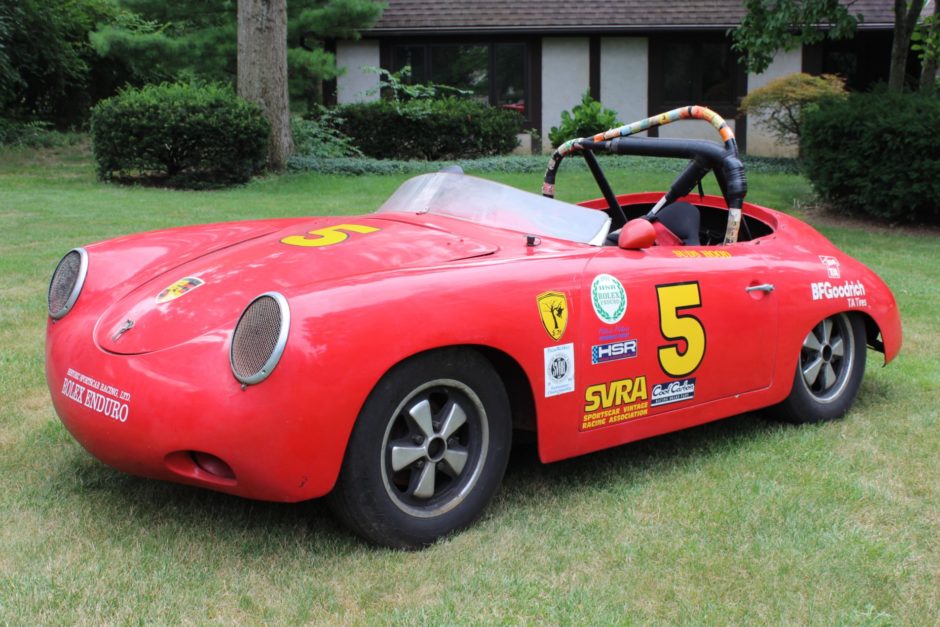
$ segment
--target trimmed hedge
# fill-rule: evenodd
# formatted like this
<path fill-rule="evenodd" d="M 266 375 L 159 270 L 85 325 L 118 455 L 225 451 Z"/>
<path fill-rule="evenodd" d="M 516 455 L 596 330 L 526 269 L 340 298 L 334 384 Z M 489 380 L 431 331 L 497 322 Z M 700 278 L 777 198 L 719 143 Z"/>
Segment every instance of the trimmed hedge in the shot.
<path fill-rule="evenodd" d="M 296 155 L 288 159 L 287 169 L 297 172 L 315 172 L 323 174 L 356 175 L 376 175 L 419 174 L 439 171 L 447 166 L 458 165 L 467 172 L 482 173 L 530 173 L 534 175 L 544 174 L 548 161 L 548 155 L 516 155 L 442 161 L 408 161 L 402 160 Z M 604 171 L 647 171 L 680 173 L 686 166 L 685 160 L 650 157 L 598 155 Z M 754 157 L 743 154 L 742 159 L 748 172 L 783 174 L 800 174 L 800 169 L 797 160 L 784 158 Z M 564 160 L 560 176 L 564 177 L 566 171 L 586 170 L 584 159 L 573 157 Z M 540 176 L 532 180 L 542 181 Z"/>
<path fill-rule="evenodd" d="M 381 100 L 372 102 L 343 105 L 337 108 L 338 116 L 343 120 L 339 128 L 365 156 L 379 159 L 426 160 L 459 159 L 504 154 L 512 151 L 519 144 L 516 135 L 522 131 L 523 117 L 517 112 L 488 106 L 472 100 L 452 97 L 437 99 L 415 99 L 403 102 Z"/>
<path fill-rule="evenodd" d="M 940 99 L 911 94 L 874 93 L 870 94 L 852 94 L 848 98 L 822 101 L 818 109 L 805 112 L 801 148 L 806 175 L 820 196 L 838 210 L 851 214 L 891 220 L 940 224 Z"/>
<path fill-rule="evenodd" d="M 246 182 L 264 167 L 270 127 L 258 107 L 238 97 L 225 85 L 165 84 L 126 90 L 98 104 L 92 111 L 91 131 L 98 176 L 103 180 L 137 178 L 164 184 L 171 187 L 205 188 Z"/>

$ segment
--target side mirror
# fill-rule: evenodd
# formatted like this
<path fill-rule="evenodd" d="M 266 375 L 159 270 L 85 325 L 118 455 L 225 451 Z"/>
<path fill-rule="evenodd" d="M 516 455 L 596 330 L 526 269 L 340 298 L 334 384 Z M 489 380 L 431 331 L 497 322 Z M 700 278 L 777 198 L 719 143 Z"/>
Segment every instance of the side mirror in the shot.
<path fill-rule="evenodd" d="M 626 223 L 621 230 L 618 241 L 618 246 L 623 249 L 636 250 L 651 247 L 656 239 L 656 230 L 651 222 L 643 218 L 637 218 Z"/>

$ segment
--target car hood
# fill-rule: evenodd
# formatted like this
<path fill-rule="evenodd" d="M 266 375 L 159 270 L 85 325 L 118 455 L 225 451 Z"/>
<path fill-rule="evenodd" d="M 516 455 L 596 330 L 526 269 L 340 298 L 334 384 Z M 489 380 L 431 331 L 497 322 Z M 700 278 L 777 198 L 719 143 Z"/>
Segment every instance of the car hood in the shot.
<path fill-rule="evenodd" d="M 311 220 L 189 260 L 132 289 L 103 312 L 94 331 L 98 345 L 111 353 L 140 354 L 171 347 L 221 328 L 231 329 L 248 303 L 258 295 L 270 291 L 292 292 L 307 285 L 374 274 L 391 270 L 432 266 L 492 254 L 498 250 L 497 246 L 437 229 L 396 220 L 390 216 L 385 219 L 356 217 L 353 226 L 365 227 L 366 234 L 342 228 L 349 223 L 335 218 Z M 293 245 L 284 243 L 284 239 L 301 243 L 317 242 L 322 245 Z"/>

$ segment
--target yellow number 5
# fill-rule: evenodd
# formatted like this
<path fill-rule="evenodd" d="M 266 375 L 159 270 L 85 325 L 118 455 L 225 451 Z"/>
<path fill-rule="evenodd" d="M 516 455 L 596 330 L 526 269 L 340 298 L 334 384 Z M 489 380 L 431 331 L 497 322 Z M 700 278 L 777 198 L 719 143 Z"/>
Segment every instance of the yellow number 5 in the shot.
<path fill-rule="evenodd" d="M 300 235 L 290 236 L 282 239 L 280 242 L 291 245 L 309 247 L 321 247 L 333 245 L 345 241 L 349 236 L 348 232 L 361 233 L 359 234 L 371 233 L 380 230 L 379 228 L 353 224 L 340 224 L 310 231 L 305 235 Z M 310 238 L 311 235 L 316 237 Z"/>
<path fill-rule="evenodd" d="M 704 356 L 706 344 L 705 330 L 698 318 L 689 313 L 679 314 L 680 310 L 702 307 L 698 282 L 686 283 L 657 286 L 661 335 L 666 339 L 677 343 L 660 346 L 658 350 L 659 363 L 664 373 L 676 378 L 687 376 L 699 366 Z M 678 341 L 683 339 L 686 345 L 685 350 L 680 351 Z"/>

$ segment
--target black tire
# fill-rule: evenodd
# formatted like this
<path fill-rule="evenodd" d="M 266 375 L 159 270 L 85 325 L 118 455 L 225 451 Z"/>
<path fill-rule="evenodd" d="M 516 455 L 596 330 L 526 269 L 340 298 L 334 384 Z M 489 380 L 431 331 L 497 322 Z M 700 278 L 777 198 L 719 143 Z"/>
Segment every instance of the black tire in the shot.
<path fill-rule="evenodd" d="M 479 353 L 470 349 L 445 349 L 410 358 L 387 373 L 367 398 L 352 432 L 338 481 L 328 500 L 334 512 L 356 532 L 377 545 L 409 549 L 425 547 L 441 537 L 471 525 L 482 513 L 499 487 L 507 465 L 511 440 L 511 413 L 504 385 L 487 360 Z"/>
<path fill-rule="evenodd" d="M 843 417 L 854 401 L 864 374 L 866 357 L 866 337 L 864 325 L 858 316 L 841 312 L 824 320 L 810 330 L 803 342 L 790 394 L 773 412 L 791 423 L 815 423 L 834 420 Z"/>

